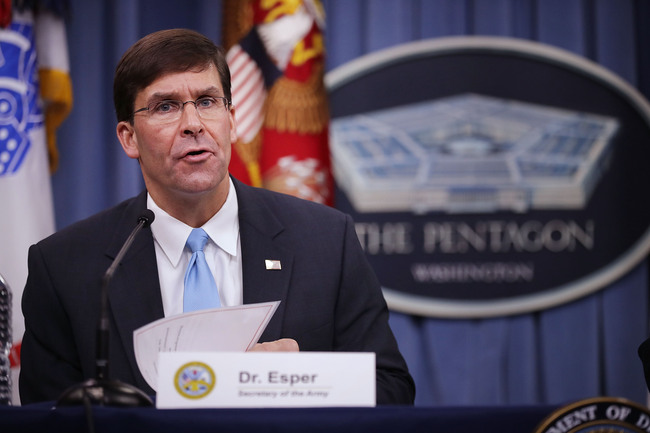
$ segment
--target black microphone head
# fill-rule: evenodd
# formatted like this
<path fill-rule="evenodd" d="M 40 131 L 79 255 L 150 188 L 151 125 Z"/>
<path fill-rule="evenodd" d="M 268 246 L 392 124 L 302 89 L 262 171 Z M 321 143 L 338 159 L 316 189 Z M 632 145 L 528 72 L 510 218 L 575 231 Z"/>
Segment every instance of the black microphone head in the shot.
<path fill-rule="evenodd" d="M 155 218 L 155 216 L 154 212 L 149 209 L 145 209 L 140 215 L 138 218 L 138 223 L 142 222 L 144 223 L 142 227 L 145 228 L 150 226 L 153 222 Z"/>

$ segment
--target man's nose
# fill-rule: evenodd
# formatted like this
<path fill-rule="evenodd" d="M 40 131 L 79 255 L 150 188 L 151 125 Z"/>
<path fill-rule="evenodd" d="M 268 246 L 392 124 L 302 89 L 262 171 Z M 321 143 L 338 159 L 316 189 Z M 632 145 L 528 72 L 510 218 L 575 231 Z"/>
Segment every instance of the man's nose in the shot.
<path fill-rule="evenodd" d="M 183 103 L 181 118 L 183 134 L 190 135 L 194 135 L 199 133 L 203 131 L 203 126 L 198 110 L 194 101 L 188 101 Z M 187 104 L 191 104 L 190 108 Z"/>

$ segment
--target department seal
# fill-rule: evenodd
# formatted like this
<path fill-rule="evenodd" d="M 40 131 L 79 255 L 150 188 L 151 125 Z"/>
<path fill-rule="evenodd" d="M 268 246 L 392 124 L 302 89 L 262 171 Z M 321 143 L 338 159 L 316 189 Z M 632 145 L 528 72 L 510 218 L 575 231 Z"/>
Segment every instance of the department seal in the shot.
<path fill-rule="evenodd" d="M 648 409 L 638 404 L 622 398 L 612 397 L 597 397 L 582 400 L 569 404 L 558 409 L 541 422 L 533 433 L 641 433 L 650 431 L 650 413 Z"/>
<path fill-rule="evenodd" d="M 210 366 L 202 362 L 194 361 L 182 365 L 177 371 L 174 378 L 174 386 L 179 394 L 186 398 L 193 399 L 199 399 L 208 395 L 213 389 L 216 384 L 216 375 Z"/>

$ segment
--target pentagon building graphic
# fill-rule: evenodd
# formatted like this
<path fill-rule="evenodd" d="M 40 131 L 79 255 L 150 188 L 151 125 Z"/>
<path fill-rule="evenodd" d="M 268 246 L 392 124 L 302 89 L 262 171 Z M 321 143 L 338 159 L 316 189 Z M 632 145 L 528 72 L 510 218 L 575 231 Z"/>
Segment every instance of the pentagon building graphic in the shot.
<path fill-rule="evenodd" d="M 607 167 L 612 148 L 612 138 L 618 128 L 618 122 L 613 118 L 473 94 L 464 94 L 446 98 L 334 119 L 331 126 L 331 148 L 335 178 L 357 211 L 362 212 L 489 212 L 504 210 L 523 212 L 533 209 L 582 209 L 585 205 Z"/>

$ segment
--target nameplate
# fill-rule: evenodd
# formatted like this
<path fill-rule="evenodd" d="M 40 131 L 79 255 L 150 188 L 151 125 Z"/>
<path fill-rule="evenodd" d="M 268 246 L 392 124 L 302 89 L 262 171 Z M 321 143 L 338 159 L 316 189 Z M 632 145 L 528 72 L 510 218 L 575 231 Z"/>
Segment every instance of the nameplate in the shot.
<path fill-rule="evenodd" d="M 161 352 L 159 356 L 159 370 L 156 406 L 163 409 L 188 408 L 331 407 L 371 407 L 376 405 L 375 353 L 325 352 L 245 352 L 241 353 L 221 352 Z"/>

